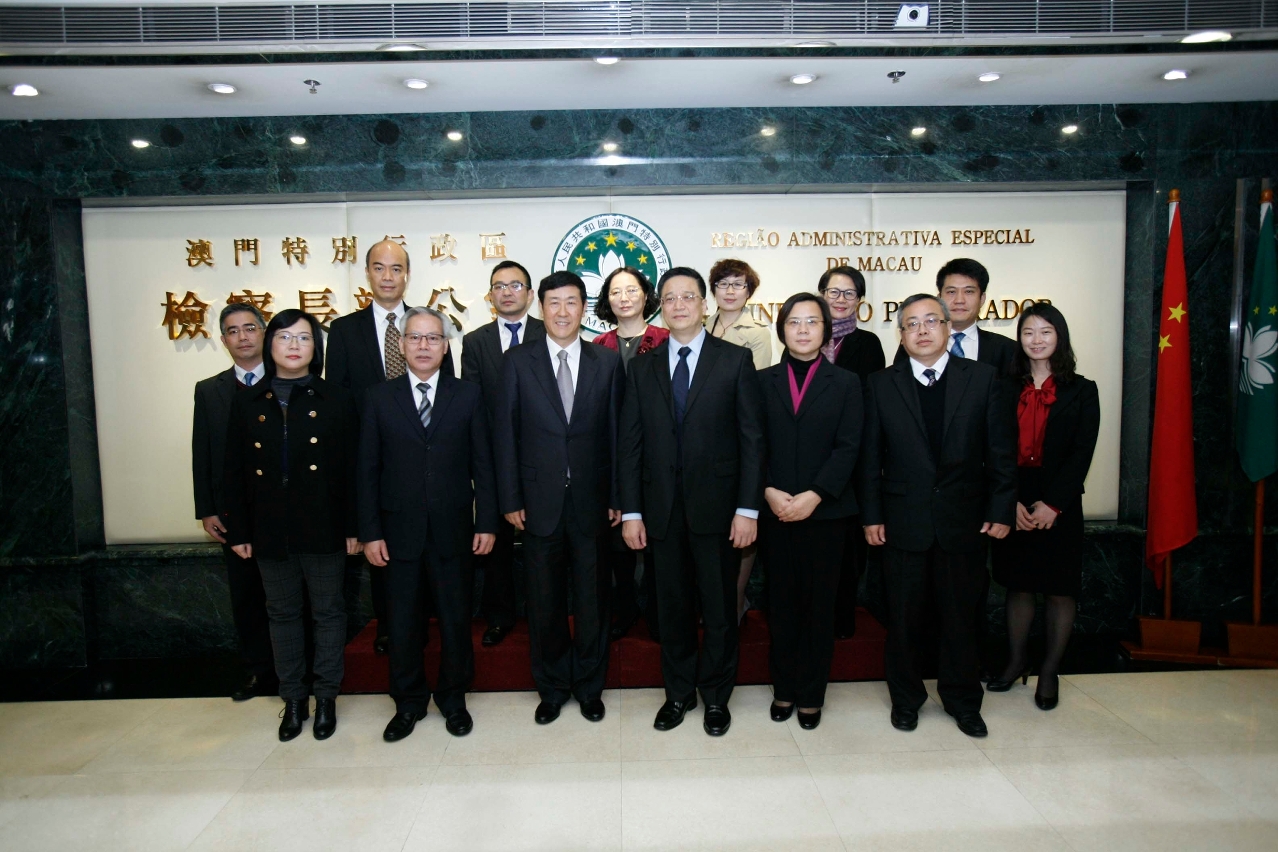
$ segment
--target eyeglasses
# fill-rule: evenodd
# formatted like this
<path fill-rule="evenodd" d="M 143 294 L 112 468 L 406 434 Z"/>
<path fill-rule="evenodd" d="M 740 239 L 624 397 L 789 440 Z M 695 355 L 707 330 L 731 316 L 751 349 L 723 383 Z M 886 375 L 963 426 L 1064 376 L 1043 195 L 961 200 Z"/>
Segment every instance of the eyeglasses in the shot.
<path fill-rule="evenodd" d="M 721 292 L 728 291 L 739 291 L 747 289 L 748 285 L 744 280 L 737 279 L 735 280 L 725 279 L 717 282 L 713 285 L 714 289 Z"/>
<path fill-rule="evenodd" d="M 855 301 L 860 299 L 858 291 L 854 289 L 838 290 L 840 289 L 825 289 L 824 294 L 827 301 L 836 301 L 840 299 L 844 299 L 848 301 Z"/>
<path fill-rule="evenodd" d="M 287 346 L 292 342 L 296 341 L 299 346 L 305 346 L 313 344 L 314 340 L 313 335 L 305 333 L 299 334 L 292 334 L 288 332 L 280 332 L 276 335 L 276 339 Z"/>
<path fill-rule="evenodd" d="M 615 298 L 623 296 L 632 299 L 636 299 L 641 295 L 642 291 L 636 287 L 632 287 L 624 290 L 613 290 L 609 292 L 609 298 Z"/>
<path fill-rule="evenodd" d="M 929 316 L 922 320 L 912 319 L 904 323 L 904 329 L 911 334 L 917 334 L 921 329 L 925 327 L 930 331 L 934 331 L 949 321 L 935 316 Z"/>
<path fill-rule="evenodd" d="M 433 333 L 424 333 L 411 332 L 404 335 L 404 339 L 412 346 L 419 347 L 423 342 L 430 347 L 436 347 L 442 344 L 446 339 L 444 335 Z"/>
<path fill-rule="evenodd" d="M 496 283 L 491 285 L 490 289 L 496 293 L 508 293 L 518 294 L 528 286 L 521 282 L 512 282 L 510 283 Z"/>
<path fill-rule="evenodd" d="M 261 329 L 256 325 L 251 323 L 241 326 L 231 327 L 225 330 L 224 334 L 229 337 L 236 338 L 242 335 L 249 335 L 257 333 Z"/>
<path fill-rule="evenodd" d="M 662 298 L 661 302 L 664 308 L 669 308 L 673 307 L 678 303 L 687 306 L 691 306 L 701 298 L 698 294 L 692 293 L 686 293 L 678 296 L 672 295 Z"/>
<path fill-rule="evenodd" d="M 823 319 L 818 317 L 795 317 L 786 320 L 785 326 L 793 330 L 797 330 L 801 328 L 812 329 L 824 323 Z"/>

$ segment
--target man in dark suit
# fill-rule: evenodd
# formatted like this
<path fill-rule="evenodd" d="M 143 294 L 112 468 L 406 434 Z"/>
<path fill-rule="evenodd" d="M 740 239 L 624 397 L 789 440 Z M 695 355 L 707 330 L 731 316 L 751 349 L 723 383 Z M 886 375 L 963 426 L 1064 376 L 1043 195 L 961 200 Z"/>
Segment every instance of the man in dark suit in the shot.
<path fill-rule="evenodd" d="M 738 648 L 736 585 L 741 549 L 755 542 L 764 486 L 764 448 L 762 399 L 750 350 L 709 336 L 704 328 L 706 284 L 694 269 L 677 267 L 664 274 L 657 287 L 670 338 L 648 354 L 634 357 L 629 366 L 619 454 L 624 536 L 628 546 L 639 551 L 651 543 L 654 559 L 666 699 L 653 724 L 659 730 L 672 730 L 695 705 L 698 689 L 706 705 L 702 727 L 713 737 L 726 733 L 732 721 L 727 705 L 735 683 Z M 704 644 L 698 661 L 697 599 L 704 624 Z"/>
<path fill-rule="evenodd" d="M 385 741 L 403 740 L 426 713 L 431 694 L 421 651 L 428 622 L 419 603 L 423 586 L 429 585 L 439 616 L 441 660 L 435 698 L 451 735 L 464 737 L 474 725 L 465 705 L 465 694 L 475 673 L 470 628 L 472 581 L 471 555 L 490 552 L 497 527 L 496 495 L 486 412 L 479 387 L 443 374 L 440 366 L 448 350 L 444 315 L 427 308 L 409 308 L 402 322 L 401 352 L 407 364 L 407 376 L 372 387 L 366 395 L 361 427 L 358 472 L 359 535 L 370 564 L 385 568 L 390 642 L 390 691 L 398 710 L 384 731 Z"/>
<path fill-rule="evenodd" d="M 462 342 L 461 375 L 463 380 L 476 383 L 481 387 L 491 422 L 496 420 L 502 358 L 507 350 L 522 343 L 544 340 L 545 333 L 543 321 L 529 315 L 534 295 L 527 269 L 515 261 L 507 260 L 496 264 L 490 275 L 489 298 L 497 313 L 497 319 L 465 335 Z M 499 523 L 496 543 L 491 553 L 477 561 L 483 570 L 483 594 L 481 607 L 488 624 L 481 643 L 488 647 L 498 645 L 513 627 L 516 617 L 515 587 L 513 573 L 515 528 L 502 518 Z"/>
<path fill-rule="evenodd" d="M 399 378 L 405 374 L 405 363 L 399 347 L 400 335 L 398 324 L 409 308 L 403 300 L 410 276 L 410 258 L 404 246 L 389 240 L 385 240 L 372 245 L 366 254 L 365 277 L 374 298 L 368 307 L 331 322 L 327 343 L 326 380 L 352 392 L 358 409 L 362 412 L 363 398 L 368 389 L 388 379 Z M 383 571 L 370 565 L 371 596 L 378 625 L 375 649 L 380 655 L 387 652 L 389 638 L 386 632 L 386 592 Z M 348 560 L 346 594 L 349 625 L 353 631 L 361 625 L 357 618 L 360 579 L 365 558 L 357 556 Z M 445 375 L 454 376 L 451 353 L 446 353 L 440 369 Z"/>
<path fill-rule="evenodd" d="M 620 521 L 615 480 L 616 427 L 625 380 L 618 353 L 582 342 L 579 332 L 586 303 L 585 285 L 576 274 L 560 270 L 541 280 L 538 291 L 546 338 L 510 348 L 503 360 L 494 440 L 500 509 L 509 523 L 522 531 L 528 590 L 528 613 L 532 673 L 541 698 L 534 717 L 539 725 L 553 722 L 570 696 L 577 698 L 583 717 L 600 722 L 606 710 L 601 699 L 608 659 L 610 576 L 598 560 L 597 538 Z M 573 628 L 569 629 L 567 599 L 571 589 Z"/>
<path fill-rule="evenodd" d="M 225 306 L 219 317 L 221 340 L 233 359 L 232 367 L 196 384 L 192 438 L 192 475 L 196 515 L 208 535 L 222 544 L 227 570 L 232 613 L 245 672 L 244 681 L 232 694 L 233 701 L 245 701 L 257 695 L 278 695 L 279 686 L 275 670 L 262 580 L 255 558 L 241 559 L 225 541 L 226 525 L 217 508 L 223 506 L 225 444 L 231 402 L 237 390 L 255 385 L 265 374 L 262 361 L 265 320 L 257 308 L 248 304 L 235 303 Z"/>
<path fill-rule="evenodd" d="M 977 328 L 976 323 L 985 301 L 989 280 L 988 271 L 980 262 L 968 258 L 956 258 L 948 262 L 938 271 L 936 279 L 938 294 L 949 310 L 952 323 L 946 348 L 952 356 L 978 361 L 994 368 L 998 377 L 1005 375 L 1016 352 L 1017 342 L 1003 335 Z M 909 360 L 903 346 L 898 349 L 893 363 Z"/>
<path fill-rule="evenodd" d="M 986 541 L 1006 537 L 1015 518 L 1016 478 L 1014 438 L 1001 394 L 1002 384 L 992 367 L 947 353 L 949 315 L 947 306 L 933 295 L 917 294 L 903 301 L 897 320 L 908 359 L 869 377 L 860 469 L 862 520 L 869 545 L 884 545 L 884 574 L 888 605 L 887 680 L 892 702 L 891 723 L 900 730 L 914 730 L 927 695 L 918 666 L 929 601 L 939 621 L 938 691 L 945 708 L 965 734 L 980 737 L 988 733 L 980 712 L 982 697 L 976 641 L 977 598 L 984 587 Z"/>

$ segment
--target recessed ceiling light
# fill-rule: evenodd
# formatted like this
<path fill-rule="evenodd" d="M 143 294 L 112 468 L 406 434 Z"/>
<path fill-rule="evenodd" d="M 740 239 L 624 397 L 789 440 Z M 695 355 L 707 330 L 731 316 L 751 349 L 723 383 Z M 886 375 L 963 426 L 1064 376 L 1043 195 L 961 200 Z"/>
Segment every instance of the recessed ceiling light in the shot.
<path fill-rule="evenodd" d="M 415 78 L 411 78 L 403 80 L 403 85 L 411 89 L 418 90 L 423 90 L 428 88 L 429 84 L 426 80 Z"/>
<path fill-rule="evenodd" d="M 1183 80 L 1189 76 L 1189 71 L 1178 69 L 1168 70 L 1163 76 L 1163 79 L 1168 81 Z"/>
<path fill-rule="evenodd" d="M 150 147 L 151 143 L 149 141 L 142 139 L 134 139 L 130 141 L 132 146 L 138 149 L 142 149 Z"/>
<path fill-rule="evenodd" d="M 771 137 L 776 134 L 777 130 L 774 126 L 766 125 L 761 128 L 760 133 L 763 136 L 767 137 Z"/>
<path fill-rule="evenodd" d="M 1233 35 L 1227 31 L 1213 30 L 1196 32 L 1181 39 L 1182 43 L 1194 44 L 1231 41 Z"/>
<path fill-rule="evenodd" d="M 452 130 L 447 132 L 446 137 L 451 141 L 457 142 L 463 140 L 463 132 L 456 130 Z"/>
<path fill-rule="evenodd" d="M 1072 135 L 1078 131 L 1078 126 L 1073 124 L 1062 127 L 1061 132 L 1067 135 Z"/>
<path fill-rule="evenodd" d="M 619 148 L 618 143 L 611 141 L 607 141 L 602 144 L 602 149 L 607 152 L 614 152 Z"/>
<path fill-rule="evenodd" d="M 414 43 L 396 43 L 394 44 L 383 44 L 376 48 L 377 51 L 388 52 L 398 52 L 421 51 L 429 49 L 422 45 Z"/>
<path fill-rule="evenodd" d="M 829 41 L 807 41 L 798 43 L 795 47 L 804 48 L 828 48 L 836 46 L 835 42 Z"/>
<path fill-rule="evenodd" d="M 234 94 L 237 90 L 235 86 L 227 83 L 215 82 L 207 84 L 207 88 L 215 93 L 225 95 Z"/>
<path fill-rule="evenodd" d="M 997 72 L 986 72 L 978 75 L 978 80 L 982 82 L 993 82 L 999 80 L 1002 75 Z"/>
<path fill-rule="evenodd" d="M 809 73 L 800 73 L 790 77 L 790 82 L 796 85 L 804 85 L 812 83 L 817 79 L 817 75 Z"/>
<path fill-rule="evenodd" d="M 600 65 L 609 66 L 617 64 L 620 61 L 618 57 L 612 56 L 601 56 L 599 57 L 595 57 L 594 61 Z"/>
<path fill-rule="evenodd" d="M 918 126 L 912 128 L 910 132 L 912 136 L 917 137 L 923 136 L 927 131 L 926 127 Z"/>
<path fill-rule="evenodd" d="M 10 91 L 13 96 L 26 97 L 34 97 L 39 95 L 39 91 L 33 85 L 22 83 L 11 87 Z"/>
<path fill-rule="evenodd" d="M 298 146 L 305 145 L 307 141 L 304 136 L 295 134 L 289 137 L 289 141 L 293 144 Z"/>

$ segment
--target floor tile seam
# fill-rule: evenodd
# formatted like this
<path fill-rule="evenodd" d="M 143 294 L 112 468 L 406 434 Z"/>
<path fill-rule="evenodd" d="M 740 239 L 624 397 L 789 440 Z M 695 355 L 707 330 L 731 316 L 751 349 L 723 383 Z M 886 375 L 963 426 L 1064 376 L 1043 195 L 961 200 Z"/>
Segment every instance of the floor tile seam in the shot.
<path fill-rule="evenodd" d="M 684 757 L 680 756 L 634 757 L 628 757 L 622 756 L 622 763 L 682 762 L 700 760 L 746 760 L 787 758 L 804 756 L 797 751 L 793 753 L 775 754 L 701 755 Z"/>
<path fill-rule="evenodd" d="M 423 795 L 416 807 L 400 847 L 400 852 L 404 852 L 425 806 L 426 802 L 430 800 L 430 793 L 434 785 L 440 766 L 437 764 L 430 767 L 430 777 L 423 785 Z"/>
<path fill-rule="evenodd" d="M 154 705 L 149 712 L 137 720 L 135 724 L 121 731 L 119 735 L 106 744 L 91 757 L 76 766 L 70 774 L 79 774 L 90 763 L 97 759 L 124 740 L 128 736 L 148 721 L 161 709 L 161 705 L 166 702 L 180 699 L 142 699 L 147 701 L 151 701 Z"/>
<path fill-rule="evenodd" d="M 1030 808 L 1038 816 L 1054 835 L 1060 839 L 1063 844 L 1075 852 L 1084 852 L 1069 841 L 1054 822 L 1032 801 L 1024 790 L 999 766 L 990 759 L 989 755 L 985 755 L 986 759 L 994 769 L 1022 799 Z"/>
<path fill-rule="evenodd" d="M 834 832 L 845 852 L 853 852 L 849 848 L 841 831 L 820 784 L 817 780 L 806 755 L 801 755 L 805 768 L 821 802 L 827 817 Z"/>
<path fill-rule="evenodd" d="M 1179 765 L 1189 770 L 1218 792 L 1228 801 L 1238 807 L 1246 813 L 1255 815 L 1260 818 L 1272 817 L 1272 813 L 1259 813 L 1251 804 L 1243 802 L 1227 789 L 1206 775 L 1197 768 L 1172 752 L 1169 747 L 1163 746 L 1165 753 Z"/>
<path fill-rule="evenodd" d="M 202 836 L 234 800 L 256 774 L 256 769 L 251 772 L 245 772 L 240 784 L 226 799 L 218 810 L 211 816 L 183 849 L 188 850 L 194 847 Z"/>

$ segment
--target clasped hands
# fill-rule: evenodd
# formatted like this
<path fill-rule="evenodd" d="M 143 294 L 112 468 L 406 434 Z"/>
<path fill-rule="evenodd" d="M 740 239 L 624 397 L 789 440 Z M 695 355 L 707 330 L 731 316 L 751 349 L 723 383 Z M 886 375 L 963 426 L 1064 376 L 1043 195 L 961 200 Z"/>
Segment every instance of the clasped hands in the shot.
<path fill-rule="evenodd" d="M 1018 502 L 1016 508 L 1016 529 L 1023 531 L 1029 531 L 1039 529 L 1044 530 L 1051 529 L 1058 514 L 1055 510 L 1041 501 L 1037 501 L 1027 509 L 1024 504 Z"/>
<path fill-rule="evenodd" d="M 764 496 L 774 514 L 781 522 L 795 522 L 807 519 L 817 507 L 822 499 L 816 492 L 809 490 L 793 495 L 773 487 L 766 487 Z"/>

